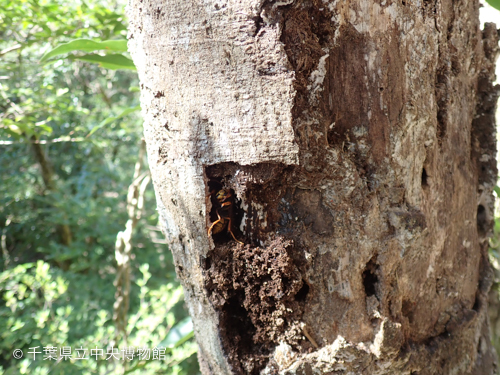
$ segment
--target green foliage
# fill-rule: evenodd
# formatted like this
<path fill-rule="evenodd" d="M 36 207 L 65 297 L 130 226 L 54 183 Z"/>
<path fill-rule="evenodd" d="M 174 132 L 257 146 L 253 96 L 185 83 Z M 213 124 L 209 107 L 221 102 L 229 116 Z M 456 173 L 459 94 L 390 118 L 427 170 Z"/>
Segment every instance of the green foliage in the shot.
<path fill-rule="evenodd" d="M 85 39 L 78 39 L 67 43 L 63 43 L 47 53 L 41 58 L 40 62 L 43 62 L 52 57 L 62 55 L 69 52 L 80 51 L 92 52 L 98 50 L 105 50 L 105 52 L 114 51 L 127 51 L 127 44 L 126 40 L 110 40 L 101 42 Z M 121 54 L 108 54 L 104 55 L 92 54 L 86 54 L 82 55 L 69 55 L 67 58 L 71 60 L 80 60 L 98 64 L 104 68 L 118 70 L 116 69 L 136 70 L 134 63 L 131 59 Z"/>
<path fill-rule="evenodd" d="M 77 348 L 105 348 L 114 344 L 116 332 L 113 317 L 116 266 L 114 249 L 117 233 L 123 230 L 127 219 L 126 196 L 137 158 L 142 130 L 138 114 L 137 77 L 131 70 L 107 71 L 111 58 L 120 69 L 131 61 L 123 55 L 65 54 L 98 51 L 123 52 L 126 28 L 123 16 L 123 6 L 113 2 L 93 1 L 27 0 L 15 1 L 0 0 L 0 113 L 0 321 L 0 374 L 104 374 L 133 373 L 194 374 L 198 372 L 195 353 L 196 348 L 183 302 L 182 290 L 176 280 L 171 255 L 159 239 L 153 189 L 146 190 L 144 212 L 134 234 L 130 300 L 128 319 L 128 346 L 153 348 L 165 344 L 165 360 L 108 361 L 104 359 L 46 361 L 27 355 L 30 347 L 71 347 L 74 355 Z M 13 349 L 21 349 L 25 354 L 21 360 L 13 358 Z M 52 64 L 39 64 L 46 51 L 53 51 L 44 58 Z M 89 64 L 84 59 L 101 64 Z"/>
<path fill-rule="evenodd" d="M 99 125 L 95 126 L 87 136 L 87 137 L 91 135 L 96 131 L 105 126 L 117 120 L 121 119 L 129 114 L 140 110 L 140 106 L 135 106 L 137 107 L 128 108 L 123 111 L 118 115 L 114 117 L 109 117 L 100 123 Z"/>
<path fill-rule="evenodd" d="M 44 62 L 50 58 L 71 52 L 75 51 L 79 51 L 92 52 L 100 50 L 123 52 L 127 52 L 127 44 L 126 40 L 111 40 L 99 42 L 94 40 L 86 39 L 77 39 L 71 41 L 67 43 L 63 43 L 52 50 L 46 53 L 40 60 L 40 62 Z"/>
<path fill-rule="evenodd" d="M 71 56 L 68 58 L 73 59 L 80 60 L 99 64 L 101 67 L 109 69 L 121 69 L 136 70 L 135 66 L 132 61 L 132 60 L 126 57 L 121 54 L 111 54 L 102 56 L 95 54 L 88 54 L 81 56 Z"/>
<path fill-rule="evenodd" d="M 500 10 L 500 0 L 486 0 L 486 2 L 494 8 L 498 10 Z"/>
<path fill-rule="evenodd" d="M 181 321 L 174 326 L 168 333 L 166 337 L 158 346 L 166 347 L 171 350 L 177 347 L 189 339 L 194 335 L 192 322 L 190 318 L 187 317 Z"/>
<path fill-rule="evenodd" d="M 62 42 L 62 38 L 74 39 L 83 38 L 107 40 L 126 35 L 126 25 L 124 21 L 123 5 L 113 1 L 84 1 L 78 0 L 70 2 L 59 0 L 44 1 L 32 0 L 1 0 L 0 4 L 2 11 L 0 15 L 0 39 L 10 44 L 18 42 L 22 48 L 32 45 L 37 45 L 38 49 L 48 49 L 47 42 L 57 41 Z"/>

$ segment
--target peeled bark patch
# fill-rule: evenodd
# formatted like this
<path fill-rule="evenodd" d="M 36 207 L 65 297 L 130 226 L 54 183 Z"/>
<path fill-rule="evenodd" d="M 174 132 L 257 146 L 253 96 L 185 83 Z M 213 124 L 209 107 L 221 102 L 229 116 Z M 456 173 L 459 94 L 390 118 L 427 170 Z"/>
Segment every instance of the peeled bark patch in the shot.
<path fill-rule="evenodd" d="M 492 224 L 492 189 L 495 183 L 494 111 L 498 92 L 491 84 L 498 49 L 496 31 L 491 25 L 479 31 L 478 4 L 472 1 L 337 1 L 317 0 L 167 1 L 146 3 L 131 0 L 130 44 L 140 76 L 146 140 L 161 217 L 194 322 L 203 374 L 290 374 L 331 373 L 404 374 L 493 373 L 494 363 L 487 331 L 486 297 L 490 282 L 486 240 Z M 222 189 L 232 201 L 213 198 Z M 218 219 L 217 233 L 207 233 Z"/>

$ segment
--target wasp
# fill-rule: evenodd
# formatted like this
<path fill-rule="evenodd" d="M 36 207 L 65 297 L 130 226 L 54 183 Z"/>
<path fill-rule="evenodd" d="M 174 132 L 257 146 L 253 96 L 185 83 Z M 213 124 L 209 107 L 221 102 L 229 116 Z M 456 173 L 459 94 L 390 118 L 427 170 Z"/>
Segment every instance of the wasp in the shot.
<path fill-rule="evenodd" d="M 224 189 L 220 189 L 215 195 L 216 212 L 218 219 L 214 222 L 212 224 L 208 230 L 208 235 L 220 233 L 227 228 L 227 230 L 235 241 L 241 244 L 245 244 L 236 238 L 233 232 L 234 212 L 234 197 L 230 190 Z M 209 194 L 212 195 L 216 192 L 214 191 Z"/>

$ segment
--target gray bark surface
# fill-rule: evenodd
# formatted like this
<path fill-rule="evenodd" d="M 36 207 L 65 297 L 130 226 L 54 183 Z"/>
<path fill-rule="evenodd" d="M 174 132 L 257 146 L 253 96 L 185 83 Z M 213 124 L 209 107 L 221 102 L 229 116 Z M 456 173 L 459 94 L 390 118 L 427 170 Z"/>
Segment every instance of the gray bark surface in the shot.
<path fill-rule="evenodd" d="M 194 323 L 202 372 L 208 374 L 490 374 L 497 369 L 488 334 L 487 297 L 492 278 L 487 256 L 489 232 L 492 224 L 492 190 L 496 178 L 494 113 L 498 91 L 492 85 L 498 36 L 493 24 L 479 30 L 478 1 L 438 1 L 218 0 L 130 0 L 128 11 L 130 21 L 129 46 L 139 73 L 145 136 L 160 216 Z M 217 191 L 225 190 L 232 193 L 230 211 L 217 200 Z M 220 233 L 206 234 L 220 213 L 227 214 Z"/>

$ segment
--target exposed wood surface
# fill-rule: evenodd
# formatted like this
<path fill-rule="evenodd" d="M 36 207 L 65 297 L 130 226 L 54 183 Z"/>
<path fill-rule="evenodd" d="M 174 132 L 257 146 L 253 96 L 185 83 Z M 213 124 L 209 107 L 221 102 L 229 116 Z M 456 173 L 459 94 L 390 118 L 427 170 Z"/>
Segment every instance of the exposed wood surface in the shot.
<path fill-rule="evenodd" d="M 486 303 L 492 276 L 487 258 L 487 234 L 491 228 L 492 190 L 496 180 L 494 114 L 497 92 L 492 86 L 497 45 L 496 29 L 490 25 L 480 32 L 477 1 L 353 1 L 175 0 L 152 1 L 130 0 L 129 45 L 139 73 L 148 155 L 162 222 L 195 325 L 203 374 L 333 374 L 491 374 L 496 366 L 489 341 Z M 234 209 L 230 211 L 244 245 L 239 244 L 228 234 L 208 236 L 206 231 L 217 218 L 217 202 L 210 198 L 220 188 L 235 193 Z"/>

